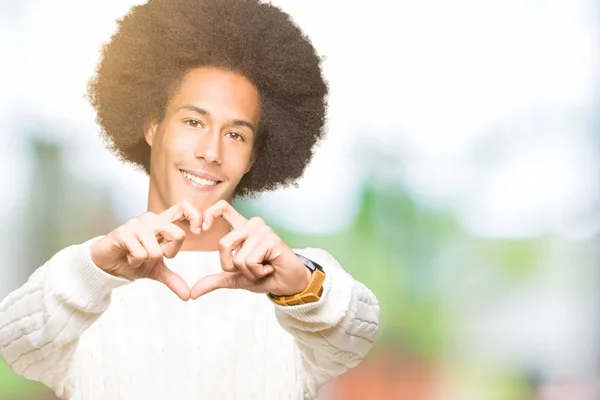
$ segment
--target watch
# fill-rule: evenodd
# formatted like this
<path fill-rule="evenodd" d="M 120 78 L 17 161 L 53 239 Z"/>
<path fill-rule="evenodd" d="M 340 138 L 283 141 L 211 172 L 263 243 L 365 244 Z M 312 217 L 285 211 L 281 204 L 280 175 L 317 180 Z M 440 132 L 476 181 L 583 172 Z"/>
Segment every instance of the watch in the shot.
<path fill-rule="evenodd" d="M 268 296 L 276 303 L 283 306 L 291 306 L 312 303 L 320 300 L 323 290 L 323 285 L 325 278 L 325 273 L 323 268 L 317 263 L 299 254 L 296 255 L 312 273 L 312 277 L 310 282 L 306 289 L 299 293 L 288 296 L 277 296 L 269 293 Z"/>

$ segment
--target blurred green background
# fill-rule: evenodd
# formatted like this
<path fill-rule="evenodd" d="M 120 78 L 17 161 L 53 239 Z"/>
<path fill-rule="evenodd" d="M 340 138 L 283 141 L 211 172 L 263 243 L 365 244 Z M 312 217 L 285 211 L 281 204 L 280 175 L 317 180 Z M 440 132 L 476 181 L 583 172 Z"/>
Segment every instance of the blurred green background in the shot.
<path fill-rule="evenodd" d="M 246 216 L 261 215 L 291 247 L 325 247 L 350 273 L 374 291 L 381 304 L 381 329 L 376 348 L 360 366 L 322 388 L 319 399 L 583 400 L 600 398 L 600 377 L 598 242 L 600 231 L 600 109 L 597 1 L 430 1 L 421 3 L 372 1 L 366 9 L 362 3 L 275 1 L 294 16 L 326 58 L 324 68 L 331 87 L 329 131 L 299 186 L 234 204 Z M 144 211 L 147 183 L 144 176 L 117 163 L 99 141 L 93 115 L 82 95 L 97 58 L 98 47 L 110 34 L 115 19 L 127 11 L 133 2 L 36 1 L 0 2 L 0 164 L 2 255 L 0 298 L 24 283 L 31 272 L 62 248 L 108 232 L 128 218 Z M 0 399 L 54 399 L 42 386 L 15 376 L 0 360 Z M 343 11 L 337 30 L 329 29 L 330 20 Z"/>

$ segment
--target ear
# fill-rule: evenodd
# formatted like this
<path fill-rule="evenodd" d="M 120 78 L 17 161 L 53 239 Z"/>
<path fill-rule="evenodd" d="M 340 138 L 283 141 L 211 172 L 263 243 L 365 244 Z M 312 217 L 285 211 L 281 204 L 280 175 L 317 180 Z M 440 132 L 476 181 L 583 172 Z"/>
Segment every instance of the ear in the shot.
<path fill-rule="evenodd" d="M 248 173 L 251 169 L 256 159 L 256 154 L 254 151 L 253 153 L 250 160 L 249 161 L 247 168 L 245 172 L 246 173 Z"/>
<path fill-rule="evenodd" d="M 144 135 L 146 141 L 150 147 L 152 147 L 153 141 L 154 138 L 158 129 L 158 125 L 159 124 L 154 121 L 152 121 L 149 126 Z"/>

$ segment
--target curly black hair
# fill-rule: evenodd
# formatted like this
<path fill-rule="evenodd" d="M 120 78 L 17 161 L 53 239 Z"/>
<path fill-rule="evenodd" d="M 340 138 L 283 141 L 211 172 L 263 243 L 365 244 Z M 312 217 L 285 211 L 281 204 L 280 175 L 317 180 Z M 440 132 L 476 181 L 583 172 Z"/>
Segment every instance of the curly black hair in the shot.
<path fill-rule="evenodd" d="M 301 177 L 313 154 L 315 144 L 324 136 L 328 88 L 322 74 L 321 61 L 309 39 L 288 15 L 275 6 L 255 0 L 149 0 L 146 4 L 134 6 L 127 15 L 117 21 L 117 30 L 102 50 L 100 62 L 88 85 L 88 99 L 96 111 L 102 137 L 108 149 L 123 161 L 150 173 L 150 148 L 144 139 L 144 133 L 152 120 L 162 121 L 170 97 L 175 93 L 188 70 L 204 66 L 220 67 L 240 73 L 257 86 L 261 100 L 261 118 L 255 143 L 257 157 L 252 169 L 242 179 L 236 189 L 236 196 L 249 197 L 295 183 Z"/>

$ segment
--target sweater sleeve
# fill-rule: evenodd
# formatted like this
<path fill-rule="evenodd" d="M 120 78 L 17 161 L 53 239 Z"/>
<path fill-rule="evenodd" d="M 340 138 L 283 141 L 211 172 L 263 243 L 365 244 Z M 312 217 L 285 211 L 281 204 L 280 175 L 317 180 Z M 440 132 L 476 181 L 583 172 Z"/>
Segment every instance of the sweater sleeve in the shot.
<path fill-rule="evenodd" d="M 316 399 L 318 389 L 329 379 L 340 375 L 350 368 L 356 367 L 372 348 L 378 332 L 380 311 L 377 298 L 368 288 L 345 271 L 336 259 L 324 250 L 313 248 L 294 250 L 299 253 L 323 266 L 326 276 L 320 301 L 308 304 L 293 306 L 282 306 L 275 304 L 276 317 L 282 327 L 294 336 L 299 353 L 299 360 L 301 367 L 305 399 Z"/>
<path fill-rule="evenodd" d="M 82 244 L 70 246 L 60 251 L 31 275 L 25 284 L 11 293 L 0 302 L 0 355 L 15 373 L 28 379 L 40 382 L 53 390 L 60 397 L 66 396 L 69 373 L 79 337 L 109 306 L 112 290 L 131 281 L 110 275 L 99 268 L 92 261 L 89 250 L 90 244 L 95 238 Z"/>

